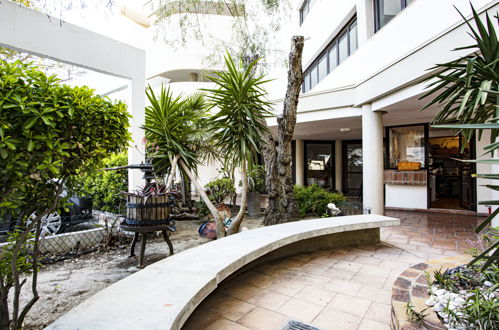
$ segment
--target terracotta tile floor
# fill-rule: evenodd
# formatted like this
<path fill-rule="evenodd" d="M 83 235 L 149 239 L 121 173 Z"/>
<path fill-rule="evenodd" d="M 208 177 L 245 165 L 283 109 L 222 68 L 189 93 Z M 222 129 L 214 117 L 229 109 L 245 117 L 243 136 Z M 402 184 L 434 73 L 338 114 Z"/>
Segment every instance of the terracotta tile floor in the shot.
<path fill-rule="evenodd" d="M 473 229 L 483 218 L 472 216 L 395 211 L 387 211 L 386 215 L 402 219 L 400 226 L 381 229 L 381 244 L 317 251 L 312 253 L 293 256 L 272 262 L 246 272 L 224 283 L 202 303 L 185 324 L 184 329 L 212 329 L 216 330 L 235 329 L 282 329 L 289 320 L 298 320 L 323 330 L 330 329 L 389 329 L 391 289 L 394 281 L 401 272 L 410 266 L 423 261 L 462 253 L 468 246 L 465 239 L 476 239 Z"/>

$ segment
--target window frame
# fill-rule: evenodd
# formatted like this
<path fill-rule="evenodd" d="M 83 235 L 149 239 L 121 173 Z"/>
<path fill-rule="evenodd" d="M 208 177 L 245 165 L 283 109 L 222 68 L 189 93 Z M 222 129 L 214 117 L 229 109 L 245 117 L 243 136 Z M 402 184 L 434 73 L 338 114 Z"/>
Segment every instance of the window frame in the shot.
<path fill-rule="evenodd" d="M 318 67 L 319 62 L 325 55 L 327 58 L 327 74 L 324 76 L 326 77 L 337 67 L 341 64 L 339 60 L 339 39 L 346 35 L 347 51 L 347 55 L 344 60 L 351 56 L 358 48 L 358 42 L 356 50 L 352 50 L 350 46 L 350 29 L 352 25 L 356 24 L 358 25 L 357 19 L 357 15 L 354 15 L 336 35 L 326 46 L 303 72 L 304 79 L 307 74 L 311 73 L 314 67 Z M 336 63 L 333 69 L 330 59 L 330 52 L 334 47 L 336 51 Z M 302 93 L 306 93 L 312 89 L 312 85 L 310 80 L 309 85 L 310 89 L 306 90 L 304 82 L 302 85 Z M 318 69 L 317 71 L 317 82 L 314 86 L 320 82 L 319 78 Z M 357 31 L 358 34 L 358 28 Z"/>
<path fill-rule="evenodd" d="M 386 25 L 381 26 L 380 15 L 380 1 L 384 1 L 382 0 L 375 0 L 373 1 L 374 17 L 374 33 L 377 33 L 380 29 Z M 408 0 L 399 0 L 401 5 L 401 10 L 397 15 L 405 9 L 408 5 Z"/>
<path fill-rule="evenodd" d="M 300 8 L 299 13 L 300 25 L 302 25 L 309 13 L 311 8 L 316 1 L 314 0 L 304 0 Z M 305 7 L 308 9 L 306 9 L 306 13 L 307 14 L 303 15 Z"/>
<path fill-rule="evenodd" d="M 309 186 L 308 179 L 308 150 L 307 146 L 311 144 L 316 144 L 329 145 L 331 148 L 331 153 L 332 161 L 331 159 L 332 164 L 330 172 L 331 178 L 331 185 L 332 183 L 331 191 L 336 191 L 336 165 L 335 167 L 336 161 L 336 148 L 335 141 L 329 140 L 304 140 L 304 151 L 303 168 L 304 172 L 303 174 L 304 182 L 304 186 Z"/>
<path fill-rule="evenodd" d="M 415 123 L 417 124 L 412 124 L 389 126 L 385 126 L 385 139 L 386 139 L 384 155 L 384 170 L 397 170 L 397 167 L 390 167 L 390 129 L 394 128 L 409 127 L 419 126 L 423 126 L 423 131 L 424 133 L 423 138 L 424 158 L 424 162 L 421 166 L 421 170 L 427 170 L 429 165 L 429 123 Z"/>

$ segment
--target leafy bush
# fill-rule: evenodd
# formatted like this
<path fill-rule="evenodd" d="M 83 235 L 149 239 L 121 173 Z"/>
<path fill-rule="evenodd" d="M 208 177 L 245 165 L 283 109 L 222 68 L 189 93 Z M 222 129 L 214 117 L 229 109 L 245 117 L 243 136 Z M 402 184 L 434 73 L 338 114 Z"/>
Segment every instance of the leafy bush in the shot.
<path fill-rule="evenodd" d="M 120 193 L 128 190 L 128 175 L 126 170 L 112 171 L 104 171 L 103 168 L 120 166 L 124 166 L 128 164 L 128 159 L 126 153 L 120 153 L 107 158 L 103 162 L 102 168 L 89 172 L 84 172 L 79 175 L 74 177 L 74 182 L 77 188 L 77 193 L 91 197 L 93 201 L 93 208 L 98 210 L 107 211 L 115 213 L 121 213 L 123 205 L 123 197 Z"/>
<path fill-rule="evenodd" d="M 315 184 L 311 184 L 313 185 L 305 186 L 295 185 L 294 188 L 295 197 L 298 204 L 300 214 L 303 218 L 304 215 L 311 214 L 322 215 L 327 213 L 327 203 L 337 203 L 342 202 L 347 200 L 341 193 L 333 193 L 329 192 Z"/>
<path fill-rule="evenodd" d="M 198 201 L 194 203 L 195 213 L 201 218 L 202 218 L 208 215 L 210 212 L 208 208 L 204 202 L 202 201 Z"/>
<path fill-rule="evenodd" d="M 250 170 L 248 174 L 249 182 L 249 191 L 252 192 L 257 192 L 264 193 L 266 192 L 265 179 L 265 167 L 261 165 L 254 165 L 252 169 Z"/>
<path fill-rule="evenodd" d="M 209 183 L 205 185 L 205 188 L 209 190 L 209 195 L 210 200 L 217 204 L 223 203 L 226 198 L 233 196 L 236 192 L 233 180 L 229 178 L 225 177 L 210 181 Z"/>
<path fill-rule="evenodd" d="M 129 128 L 129 115 L 123 102 L 114 103 L 105 98 L 94 94 L 94 90 L 87 87 L 72 87 L 60 84 L 56 76 L 47 76 L 35 66 L 17 61 L 10 63 L 0 60 L 0 218 L 10 215 L 21 218 L 21 225 L 26 225 L 13 238 L 9 268 L 0 267 L 0 328 L 22 329 L 24 317 L 38 299 L 36 288 L 37 243 L 34 246 L 32 268 L 32 298 L 21 308 L 19 299 L 24 282 L 19 280 L 19 275 L 26 272 L 23 249 L 33 229 L 40 226 L 42 216 L 61 207 L 64 201 L 60 197 L 64 182 L 70 177 L 99 166 L 102 159 L 113 153 L 122 151 L 128 144 L 130 137 Z M 36 212 L 36 217 L 29 225 L 25 221 L 32 212 Z M 9 313 L 9 290 L 13 289 L 11 302 L 12 308 Z M 66 185 L 71 189 L 71 180 Z"/>

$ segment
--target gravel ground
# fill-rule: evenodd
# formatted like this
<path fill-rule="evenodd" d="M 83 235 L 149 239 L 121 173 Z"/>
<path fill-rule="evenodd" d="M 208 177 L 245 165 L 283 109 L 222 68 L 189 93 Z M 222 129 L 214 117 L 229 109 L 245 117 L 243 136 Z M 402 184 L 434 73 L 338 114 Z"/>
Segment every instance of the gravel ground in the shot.
<path fill-rule="evenodd" d="M 28 314 L 25 324 L 25 329 L 41 329 L 48 325 L 62 315 L 99 291 L 137 271 L 137 257 L 128 258 L 129 251 L 127 246 L 104 252 L 96 252 L 44 266 L 39 273 L 38 288 L 40 298 Z M 177 221 L 177 227 L 178 231 L 170 236 L 176 253 L 211 241 L 198 236 L 197 229 L 202 221 Z M 167 257 L 168 248 L 162 238 L 148 238 L 146 249 L 146 259 L 145 264 L 149 265 Z M 246 218 L 242 224 L 249 229 L 261 226 L 261 219 L 252 219 Z M 28 290 L 24 290 L 23 301 L 29 299 L 30 295 Z M 136 247 L 136 255 L 139 251 L 139 243 Z M 25 288 L 29 288 L 31 284 L 26 282 Z"/>

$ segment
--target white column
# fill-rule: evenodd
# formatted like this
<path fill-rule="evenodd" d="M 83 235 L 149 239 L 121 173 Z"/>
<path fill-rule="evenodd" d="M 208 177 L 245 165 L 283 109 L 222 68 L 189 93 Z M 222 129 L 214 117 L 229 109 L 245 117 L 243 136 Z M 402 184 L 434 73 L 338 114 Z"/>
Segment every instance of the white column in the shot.
<path fill-rule="evenodd" d="M 383 122 L 382 117 L 383 113 L 379 112 L 372 112 L 370 104 L 362 106 L 362 132 L 363 154 L 363 204 L 365 208 L 370 208 L 373 214 L 384 215 L 383 176 L 384 171 L 383 160 Z"/>
<path fill-rule="evenodd" d="M 143 142 L 144 132 L 141 127 L 145 122 L 145 71 L 144 76 L 131 79 L 129 87 L 129 97 L 128 108 L 129 112 L 132 116 L 130 119 L 130 130 L 132 138 L 128 152 L 128 164 L 139 164 L 144 161 L 144 154 L 145 150 Z M 143 179 L 143 172 L 136 169 L 128 171 L 129 185 L 129 190 L 132 191 L 137 190 L 137 188 L 144 185 L 145 183 Z"/>
<path fill-rule="evenodd" d="M 304 175 L 305 171 L 304 170 L 304 141 L 302 140 L 296 140 L 295 159 L 296 164 L 295 169 L 296 184 L 298 185 L 302 185 L 303 186 L 305 182 Z"/>
<path fill-rule="evenodd" d="M 335 188 L 338 192 L 342 192 L 342 182 L 343 178 L 342 173 L 342 166 L 343 162 L 342 157 L 342 141 L 340 140 L 336 140 L 335 143 Z"/>

